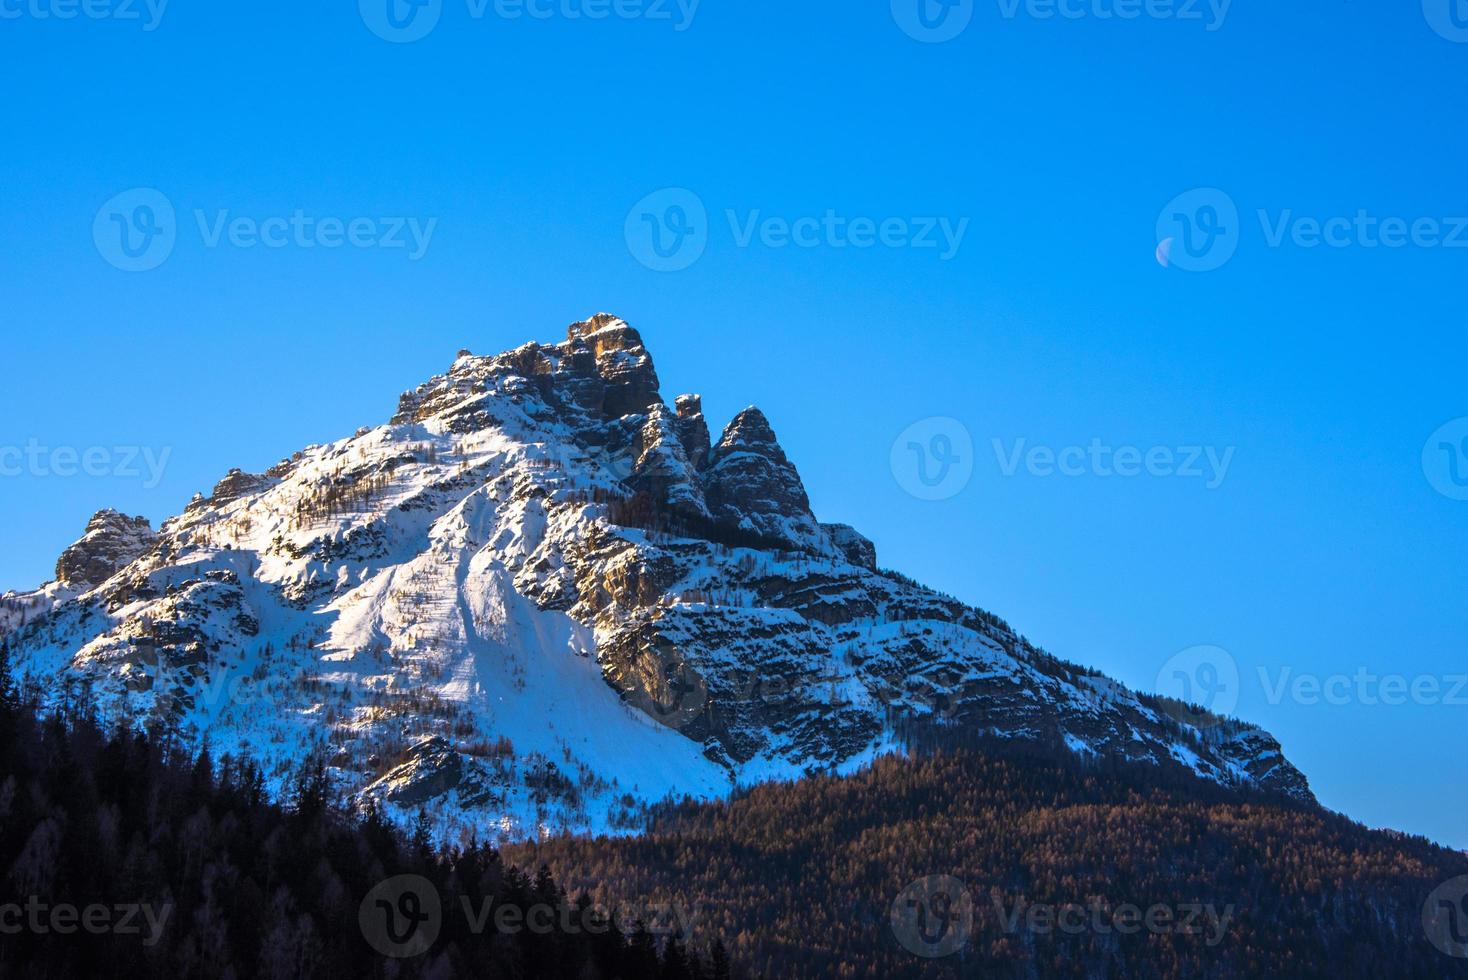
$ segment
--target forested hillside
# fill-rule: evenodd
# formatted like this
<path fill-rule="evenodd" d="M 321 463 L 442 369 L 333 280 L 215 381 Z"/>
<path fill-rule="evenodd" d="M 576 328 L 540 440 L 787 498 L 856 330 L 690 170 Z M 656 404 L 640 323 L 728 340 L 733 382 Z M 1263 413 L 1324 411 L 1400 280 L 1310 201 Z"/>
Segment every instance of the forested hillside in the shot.
<path fill-rule="evenodd" d="M 1371 831 L 1311 805 L 1233 792 L 1195 780 L 1149 775 L 1149 767 L 1110 766 L 1084 771 L 1058 753 L 976 745 L 913 758 L 887 758 L 852 778 L 822 778 L 764 786 L 728 803 L 673 807 L 648 836 L 621 840 L 559 839 L 536 849 L 563 881 L 609 899 L 619 889 L 698 907 L 703 928 L 727 938 L 734 960 L 770 977 L 1192 978 L 1197 977 L 1468 977 L 1468 960 L 1450 957 L 1428 942 L 1421 913 L 1436 886 L 1468 872 L 1468 857 L 1421 839 Z"/>
<path fill-rule="evenodd" d="M 302 771 L 288 807 L 267 800 L 259 771 L 245 760 L 192 756 L 145 734 L 102 731 L 83 708 L 41 717 L 10 685 L 0 644 L 0 976 L 12 980 L 118 977 L 216 980 L 498 977 L 713 980 L 729 976 L 716 941 L 689 951 L 681 942 L 676 910 L 636 900 L 603 910 L 568 897 L 545 872 L 527 876 L 484 847 L 442 853 L 430 845 L 424 828 L 407 840 L 375 813 L 360 821 L 335 809 L 326 771 L 317 764 Z"/>
<path fill-rule="evenodd" d="M 374 811 L 354 817 L 336 809 L 329 771 L 318 761 L 301 771 L 287 806 L 269 801 L 259 772 L 247 760 L 190 755 L 165 739 L 99 727 L 82 705 L 43 716 L 18 695 L 0 667 L 0 970 L 5 977 L 546 977 L 596 978 L 852 977 L 1468 977 L 1468 963 L 1429 941 L 1422 915 L 1434 890 L 1468 872 L 1468 858 L 1420 839 L 1372 831 L 1302 801 L 1228 788 L 1148 765 L 1082 764 L 1060 747 L 926 741 L 911 757 L 886 757 L 859 774 L 763 785 L 728 802 L 668 804 L 647 835 L 615 839 L 562 837 L 499 852 L 477 845 L 445 852 L 431 844 L 426 823 L 407 839 Z"/>

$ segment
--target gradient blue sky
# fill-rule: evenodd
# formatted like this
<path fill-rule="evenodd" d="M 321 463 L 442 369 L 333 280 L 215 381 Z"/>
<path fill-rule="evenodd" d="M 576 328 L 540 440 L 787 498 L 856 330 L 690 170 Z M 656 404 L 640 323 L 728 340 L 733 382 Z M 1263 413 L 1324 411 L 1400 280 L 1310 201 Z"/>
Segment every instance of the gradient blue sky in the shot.
<path fill-rule="evenodd" d="M 446 0 L 437 29 L 417 43 L 390 44 L 367 30 L 356 5 L 174 0 L 153 32 L 136 22 L 44 19 L 23 16 L 1 20 L 0 301 L 5 357 L 0 446 L 146 446 L 172 453 L 156 488 L 132 477 L 0 477 L 0 589 L 35 586 L 97 507 L 164 518 L 235 465 L 258 471 L 295 449 L 387 418 L 400 391 L 447 367 L 460 346 L 486 353 L 561 336 L 567 322 L 607 308 L 642 329 L 670 396 L 700 390 L 716 426 L 749 402 L 764 408 L 805 478 L 818 514 L 866 530 L 888 565 L 998 613 L 1050 650 L 1151 690 L 1171 656 L 1201 643 L 1228 649 L 1242 674 L 1237 713 L 1274 731 L 1326 804 L 1362 820 L 1468 846 L 1460 755 L 1468 704 L 1271 703 L 1256 673 L 1450 675 L 1466 671 L 1468 504 L 1434 491 L 1420 458 L 1433 430 L 1467 414 L 1464 248 L 1270 247 L 1255 213 L 1444 219 L 1468 213 L 1464 179 L 1468 46 L 1436 34 L 1417 4 L 1234 2 L 1224 22 L 1101 18 L 1090 0 L 1080 20 L 1005 17 L 997 0 L 977 3 L 969 29 L 947 44 L 919 44 L 897 27 L 887 3 L 705 1 L 685 31 L 664 20 L 471 19 L 463 0 Z M 415 263 L 400 250 L 205 247 L 191 213 L 259 218 L 292 215 L 438 219 L 429 251 Z M 1011 444 L 1236 447 L 1226 480 L 1215 490 L 1194 479 L 1003 476 L 992 439 Z M 970 220 L 959 255 L 946 262 L 931 250 L 738 247 L 723 213 Z M 1223 189 L 1240 209 L 1236 256 L 1216 272 L 1165 270 L 1156 259 L 1158 213 L 1174 196 L 1199 186 Z M 106 263 L 92 241 L 102 203 L 133 187 L 156 187 L 179 209 L 179 243 L 160 269 L 128 274 Z M 637 261 L 623 233 L 633 203 L 666 186 L 692 189 L 711 212 L 707 253 L 681 273 L 652 272 Z M 959 495 L 933 503 L 906 494 L 888 462 L 895 437 L 932 415 L 959 419 L 975 440 L 973 479 Z"/>

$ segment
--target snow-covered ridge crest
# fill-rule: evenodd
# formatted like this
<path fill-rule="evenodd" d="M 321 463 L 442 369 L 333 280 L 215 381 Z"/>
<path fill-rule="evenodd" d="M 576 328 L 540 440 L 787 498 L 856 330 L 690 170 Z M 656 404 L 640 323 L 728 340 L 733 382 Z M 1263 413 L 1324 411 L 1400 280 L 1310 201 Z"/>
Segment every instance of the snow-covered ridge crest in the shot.
<path fill-rule="evenodd" d="M 308 753 L 322 753 L 346 795 L 378 799 L 399 816 L 427 807 L 443 826 L 511 838 L 558 828 L 603 831 L 636 827 L 642 806 L 676 793 L 713 797 L 740 783 L 858 767 L 918 727 L 974 730 L 1068 744 L 1081 753 L 1140 759 L 1309 798 L 1308 786 L 1267 733 L 1241 723 L 1197 718 L 1035 649 L 995 617 L 877 568 L 875 547 L 850 526 L 817 521 L 797 470 L 759 409 L 746 409 L 713 440 L 695 394 L 664 402 L 652 358 L 636 329 L 606 313 L 570 326 L 565 340 L 482 357 L 462 351 L 447 372 L 404 394 L 390 423 L 296 453 L 262 475 L 234 471 L 155 532 L 108 517 L 75 547 L 86 576 L 0 601 L 0 626 L 22 671 L 60 698 L 84 686 L 107 714 L 165 726 L 220 753 L 250 753 L 279 787 Z"/>

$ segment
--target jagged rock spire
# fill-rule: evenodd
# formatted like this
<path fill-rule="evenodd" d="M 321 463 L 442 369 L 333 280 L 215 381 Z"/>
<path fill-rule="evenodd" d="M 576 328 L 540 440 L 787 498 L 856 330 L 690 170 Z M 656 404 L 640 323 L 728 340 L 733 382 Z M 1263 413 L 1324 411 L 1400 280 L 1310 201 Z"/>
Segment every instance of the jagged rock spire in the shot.
<path fill-rule="evenodd" d="M 56 565 L 56 580 L 65 586 L 84 591 L 103 583 L 120 569 L 151 549 L 156 541 L 156 535 L 146 517 L 129 517 L 113 509 L 98 510 L 89 521 L 83 537 L 63 551 Z"/>
<path fill-rule="evenodd" d="M 795 466 L 789 461 L 764 413 L 752 406 L 739 413 L 725 429 L 718 444 L 711 451 L 709 464 L 704 474 L 706 499 L 715 519 L 773 539 L 789 541 L 797 549 L 822 550 L 826 540 L 810 510 L 809 499 Z"/>

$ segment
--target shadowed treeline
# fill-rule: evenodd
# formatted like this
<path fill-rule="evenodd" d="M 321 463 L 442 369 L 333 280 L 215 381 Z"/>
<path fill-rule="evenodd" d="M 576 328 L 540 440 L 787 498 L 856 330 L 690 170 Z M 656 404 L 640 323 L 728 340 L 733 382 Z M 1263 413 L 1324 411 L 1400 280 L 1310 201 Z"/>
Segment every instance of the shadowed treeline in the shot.
<path fill-rule="evenodd" d="M 544 869 L 532 877 L 508 865 L 490 848 L 438 851 L 430 843 L 424 820 L 409 839 L 372 811 L 360 820 L 339 811 L 326 769 L 317 762 L 302 769 L 288 806 L 269 801 L 259 771 L 245 760 L 191 755 L 145 734 L 103 730 L 82 707 L 43 715 L 10 682 L 7 651 L 0 643 L 0 976 L 8 978 L 303 978 L 428 978 L 483 977 L 721 980 L 730 976 L 721 946 L 698 935 L 691 949 L 673 929 L 644 926 L 665 910 L 633 901 L 607 911 L 568 897 Z M 402 916 L 383 925 L 381 910 Z M 404 898 L 404 881 L 416 891 Z"/>

